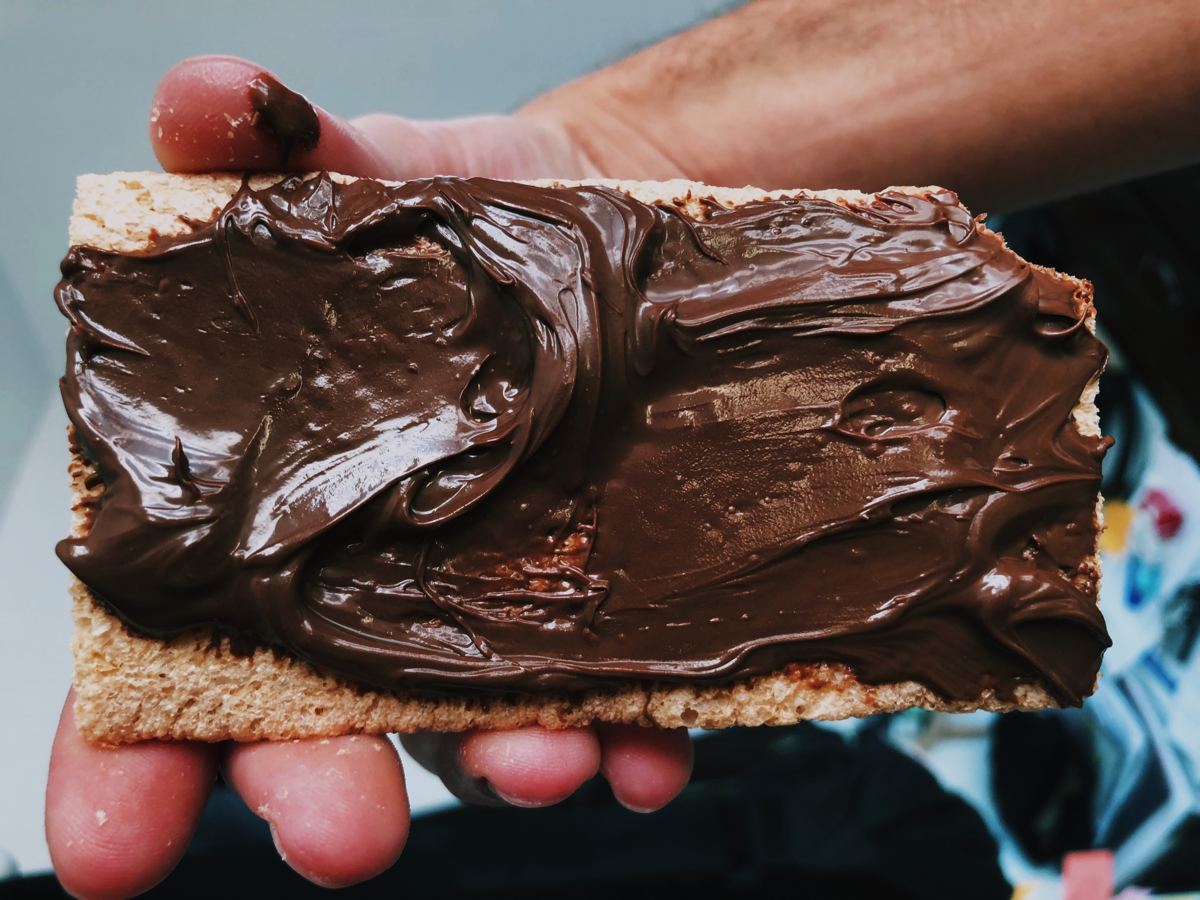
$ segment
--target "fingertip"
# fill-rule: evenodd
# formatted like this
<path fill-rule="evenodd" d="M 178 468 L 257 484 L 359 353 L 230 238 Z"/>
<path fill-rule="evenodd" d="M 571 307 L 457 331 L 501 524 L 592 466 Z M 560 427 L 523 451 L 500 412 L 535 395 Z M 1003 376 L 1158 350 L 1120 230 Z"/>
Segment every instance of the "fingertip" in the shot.
<path fill-rule="evenodd" d="M 254 114 L 247 93 L 249 83 L 260 69 L 251 62 L 233 56 L 199 56 L 185 59 L 168 70 L 158 84 L 150 109 L 149 132 L 152 147 L 159 162 L 166 171 L 187 173 L 239 169 L 266 169 L 278 164 L 280 152 L 254 124 Z"/>
<path fill-rule="evenodd" d="M 154 153 L 166 171 L 185 173 L 221 171 L 303 171 L 326 170 L 373 177 L 388 177 L 391 169 L 369 139 L 348 123 L 314 105 L 280 84 L 283 94 L 294 99 L 301 112 L 316 117 L 303 142 L 293 145 L 256 110 L 253 90 L 265 79 L 277 85 L 277 78 L 258 64 L 234 56 L 213 55 L 187 58 L 169 69 L 160 81 L 151 104 L 149 134 Z"/>
<path fill-rule="evenodd" d="M 211 747 L 195 744 L 148 742 L 106 749 L 88 744 L 74 727 L 73 695 L 68 695 L 52 750 L 46 796 L 45 832 L 54 870 L 65 890 L 74 895 L 99 898 L 131 896 L 149 889 L 172 870 L 187 848 L 215 776 L 215 758 Z"/>
<path fill-rule="evenodd" d="M 461 768 L 470 777 L 485 780 L 502 799 L 514 806 L 539 807 L 561 802 L 598 773 L 601 759 L 600 747 L 594 731 L 587 729 L 550 730 L 537 728 L 475 732 L 464 735 L 458 748 Z"/>
<path fill-rule="evenodd" d="M 280 856 L 300 874 L 322 887 L 343 887 L 368 879 L 390 867 L 400 855 L 409 834 L 409 808 L 402 770 L 395 750 L 386 738 L 377 736 L 348 736 L 328 739 L 237 745 L 230 749 L 225 765 L 228 779 L 252 811 L 267 821 Z"/>
<path fill-rule="evenodd" d="M 602 751 L 601 771 L 609 782 L 615 797 L 625 807 L 637 812 L 651 812 L 662 808 L 681 792 L 690 778 L 693 764 L 693 747 L 685 729 L 665 730 L 622 725 L 610 725 L 599 728 L 599 739 Z"/>

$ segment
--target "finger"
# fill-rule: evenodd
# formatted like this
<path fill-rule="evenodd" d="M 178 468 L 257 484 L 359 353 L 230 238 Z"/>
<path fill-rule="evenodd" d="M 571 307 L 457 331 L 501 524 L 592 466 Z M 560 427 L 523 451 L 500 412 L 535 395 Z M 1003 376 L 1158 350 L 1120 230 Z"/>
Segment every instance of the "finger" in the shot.
<path fill-rule="evenodd" d="M 600 764 L 600 747 L 594 731 L 587 729 L 550 730 L 538 728 L 468 732 L 461 735 L 417 735 L 404 739 L 405 746 L 416 759 L 440 777 L 451 791 L 468 802 L 494 803 L 497 799 L 518 807 L 541 807 L 560 802 L 597 774 Z"/>
<path fill-rule="evenodd" d="M 557 178 L 572 179 L 598 176 L 599 171 L 570 140 L 565 131 L 545 121 L 513 116 L 492 115 L 437 121 L 415 120 L 393 115 L 375 114 L 352 119 L 350 124 L 378 150 L 388 162 L 394 179 L 416 178 L 436 174 L 514 179 Z"/>
<path fill-rule="evenodd" d="M 159 84 L 152 103 L 150 117 L 150 140 L 160 164 L 168 171 L 191 172 L 234 170 L 309 171 L 321 169 L 371 177 L 394 178 L 394 170 L 367 138 L 343 120 L 313 106 L 318 122 L 315 147 L 287 146 L 254 108 L 253 85 L 264 76 L 273 77 L 254 63 L 232 56 L 202 56 L 186 59 L 168 71 Z"/>
<path fill-rule="evenodd" d="M 664 806 L 681 792 L 690 778 L 693 762 L 692 744 L 686 730 L 664 730 L 635 726 L 611 725 L 600 727 L 598 732 L 602 755 L 601 771 L 610 784 L 617 800 L 628 809 L 639 812 L 651 812 Z"/>
<path fill-rule="evenodd" d="M 349 736 L 329 739 L 232 745 L 225 760 L 226 777 L 252 811 L 268 822 L 279 854 L 292 868 L 316 884 L 329 887 L 345 886 L 370 878 L 392 865 L 401 853 L 409 830 L 409 809 L 403 775 L 395 749 L 386 738 L 377 736 Z"/>
<path fill-rule="evenodd" d="M 184 60 L 166 73 L 159 85 L 150 111 L 150 136 L 157 158 L 166 170 L 180 172 L 235 170 L 337 171 L 347 174 L 400 180 L 437 174 L 476 175 L 501 178 L 582 177 L 598 174 L 563 130 L 547 120 L 513 116 L 487 116 L 447 121 L 418 121 L 390 115 L 370 115 L 348 122 L 314 105 L 318 124 L 315 147 L 286 146 L 254 107 L 253 86 L 265 76 L 274 77 L 252 62 L 229 56 L 204 56 Z"/>
<path fill-rule="evenodd" d="M 105 749 L 86 743 L 76 728 L 72 711 L 74 696 L 71 691 L 63 710 L 52 749 L 46 796 L 46 836 L 54 869 L 65 890 L 75 895 L 95 898 L 131 896 L 149 889 L 167 875 L 185 852 L 214 780 L 216 765 L 214 748 L 198 744 L 147 742 Z"/>

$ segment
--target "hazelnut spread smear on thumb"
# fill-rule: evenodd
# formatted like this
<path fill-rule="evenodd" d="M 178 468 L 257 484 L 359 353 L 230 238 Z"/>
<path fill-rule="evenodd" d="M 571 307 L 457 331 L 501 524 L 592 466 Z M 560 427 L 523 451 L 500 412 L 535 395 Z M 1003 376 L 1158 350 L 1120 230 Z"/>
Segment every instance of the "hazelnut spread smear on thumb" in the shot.
<path fill-rule="evenodd" d="M 243 652 L 270 646 L 361 686 L 424 691 L 571 691 L 631 681 L 719 684 L 803 662 L 844 663 L 866 684 L 917 681 L 946 698 L 1010 697 L 1021 684 L 1040 683 L 1061 705 L 1090 693 L 1108 637 L 1096 604 L 1096 505 L 1105 440 L 1079 428 L 1074 412 L 1106 360 L 1078 282 L 1026 265 L 944 191 L 890 192 L 849 204 L 801 195 L 689 211 L 601 186 L 543 187 L 477 179 L 433 178 L 398 185 L 317 175 L 240 189 L 212 222 L 133 254 L 75 245 L 64 262 L 56 301 L 71 325 L 62 393 L 78 444 L 105 487 L 88 533 L 61 542 L 58 553 L 98 600 L 137 632 L 163 638 L 205 628 Z"/>

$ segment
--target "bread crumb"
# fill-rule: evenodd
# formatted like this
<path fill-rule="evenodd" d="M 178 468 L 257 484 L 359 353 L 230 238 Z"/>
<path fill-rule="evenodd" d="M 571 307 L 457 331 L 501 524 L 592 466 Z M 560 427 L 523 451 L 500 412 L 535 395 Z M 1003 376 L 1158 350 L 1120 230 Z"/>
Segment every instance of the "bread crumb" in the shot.
<path fill-rule="evenodd" d="M 95 816 L 98 826 L 104 826 L 108 817 L 106 811 L 102 809 L 97 809 L 95 812 Z"/>

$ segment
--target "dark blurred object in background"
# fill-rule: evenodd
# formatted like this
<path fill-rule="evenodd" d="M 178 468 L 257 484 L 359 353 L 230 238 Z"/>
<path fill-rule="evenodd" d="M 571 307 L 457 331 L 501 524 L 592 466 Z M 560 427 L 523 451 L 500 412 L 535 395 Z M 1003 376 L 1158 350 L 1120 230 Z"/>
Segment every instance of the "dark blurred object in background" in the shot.
<path fill-rule="evenodd" d="M 1200 460 L 1200 397 L 1195 363 L 1200 335 L 1200 196 L 1200 166 L 1142 179 L 1003 218 L 1002 228 L 1011 246 L 1027 259 L 1092 280 L 1103 334 L 1129 372 L 1146 389 L 1167 420 L 1171 439 L 1182 449 Z M 1100 394 L 1102 407 L 1108 386 Z"/>
<path fill-rule="evenodd" d="M 418 819 L 401 861 L 383 876 L 338 895 L 356 897 L 593 898 L 693 895 L 732 897 L 795 896 L 842 898 L 1010 897 L 1010 888 L 999 870 L 995 843 L 978 815 L 963 800 L 943 790 L 922 766 L 871 736 L 849 739 L 808 724 L 786 729 L 731 730 L 710 735 L 697 742 L 695 778 L 679 799 L 657 814 L 639 815 L 620 808 L 599 780 L 556 808 L 540 810 L 462 808 Z M 277 858 L 265 827 L 225 791 L 217 791 L 187 858 L 165 882 L 145 896 L 182 899 L 227 896 L 327 897 L 329 893 L 302 880 Z M 11 884 L 12 898 L 63 896 L 50 876 Z"/>
<path fill-rule="evenodd" d="M 1091 848 L 1093 844 L 1093 800 L 1096 784 L 1095 764 L 1091 757 L 1086 734 L 1081 734 L 1079 724 L 1053 712 L 1032 714 L 1013 714 L 997 717 L 992 729 L 990 751 L 991 789 L 999 815 L 1009 828 L 1022 852 L 1032 863 L 1056 865 L 1070 852 Z"/>
<path fill-rule="evenodd" d="M 1117 886 L 1135 883 L 1166 891 L 1200 888 L 1200 517 L 1200 395 L 1194 370 L 1200 329 L 1200 167 L 1148 178 L 1004 218 L 1002 227 L 1010 244 L 1024 257 L 1094 281 L 1100 328 L 1114 355 L 1098 395 L 1103 429 L 1117 440 L 1105 461 L 1104 482 L 1106 530 L 1100 541 L 1105 572 L 1100 600 L 1115 644 L 1106 657 L 1098 692 L 1080 711 L 999 720 L 993 728 L 992 787 L 1003 822 L 1031 861 L 1042 862 L 1086 845 L 1113 849 Z"/>

